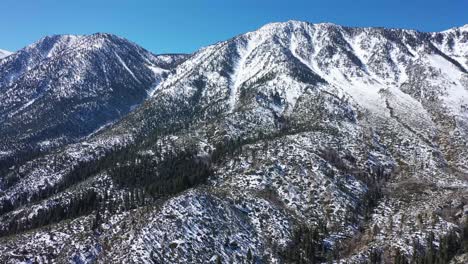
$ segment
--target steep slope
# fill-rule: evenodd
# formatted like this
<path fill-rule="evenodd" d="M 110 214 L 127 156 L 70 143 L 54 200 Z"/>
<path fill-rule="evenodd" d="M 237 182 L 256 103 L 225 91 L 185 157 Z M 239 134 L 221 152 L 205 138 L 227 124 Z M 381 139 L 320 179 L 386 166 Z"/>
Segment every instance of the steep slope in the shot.
<path fill-rule="evenodd" d="M 8 56 L 12 54 L 13 53 L 5 50 L 0 49 L 0 59 L 1 59 Z"/>
<path fill-rule="evenodd" d="M 0 250 L 4 261 L 53 260 L 60 262 L 141 263 L 215 263 L 219 261 L 230 263 L 309 263 L 341 259 L 350 263 L 383 262 L 388 263 L 438 257 L 443 262 L 456 253 L 461 232 L 460 225 L 466 220 L 468 180 L 467 154 L 468 112 L 467 53 L 468 31 L 466 26 L 437 33 L 426 33 L 408 30 L 375 28 L 352 28 L 335 25 L 290 21 L 270 24 L 256 30 L 202 49 L 180 64 L 152 92 L 152 97 L 118 122 L 79 142 L 9 170 L 4 178 L 13 183 L 5 186 L 0 200 L 2 209 Z M 451 251 L 444 249 L 451 240 Z"/>
<path fill-rule="evenodd" d="M 76 140 L 91 133 L 100 127 L 121 117 L 146 98 L 154 86 L 166 76 L 169 70 L 183 60 L 183 55 L 170 55 L 156 56 L 126 40 L 109 34 L 96 34 L 87 36 L 59 35 L 46 37 L 4 59 L 0 63 L 0 132 L 2 136 L 0 140 L 0 152 L 9 155 L 22 155 L 15 152 L 35 151 L 46 149 Z"/>

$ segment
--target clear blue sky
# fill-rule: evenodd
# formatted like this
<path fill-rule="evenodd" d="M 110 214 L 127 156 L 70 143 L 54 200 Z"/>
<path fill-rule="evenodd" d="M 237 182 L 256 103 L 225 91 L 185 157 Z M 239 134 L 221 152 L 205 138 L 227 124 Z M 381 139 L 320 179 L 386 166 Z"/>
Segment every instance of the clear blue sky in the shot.
<path fill-rule="evenodd" d="M 350 26 L 379 26 L 417 29 L 423 31 L 439 31 L 468 23 L 468 0 L 340 0 L 285 0 L 281 1 L 273 0 L 184 0 L 59 0 L 0 0 L 0 48 L 15 51 L 33 42 L 46 35 L 57 34 L 86 34 L 98 32 L 105 32 L 117 34 L 135 42 L 155 53 L 170 53 L 193 52 L 199 48 L 244 32 L 253 30 L 269 22 L 287 21 L 291 19 L 308 21 L 313 23 L 328 22 Z"/>

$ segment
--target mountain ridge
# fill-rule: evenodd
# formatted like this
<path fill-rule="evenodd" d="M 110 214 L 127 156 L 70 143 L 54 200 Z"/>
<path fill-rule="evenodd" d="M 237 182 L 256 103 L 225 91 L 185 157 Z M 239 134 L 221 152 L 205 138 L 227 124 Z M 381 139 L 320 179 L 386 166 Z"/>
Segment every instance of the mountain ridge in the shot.
<path fill-rule="evenodd" d="M 0 235 L 14 233 L 6 239 L 0 238 L 0 250 L 6 252 L 4 258 L 37 260 L 43 258 L 60 262 L 137 263 L 170 262 L 299 263 L 325 262 L 329 259 L 358 263 L 373 261 L 386 263 L 437 258 L 442 262 L 461 252 L 457 246 L 446 249 L 448 241 L 459 242 L 468 208 L 466 198 L 467 189 L 466 138 L 468 131 L 467 95 L 467 33 L 458 29 L 447 33 L 428 33 L 404 30 L 349 28 L 326 23 L 318 25 L 293 21 L 266 25 L 259 29 L 201 49 L 179 64 L 157 85 L 149 98 L 118 121 L 83 140 L 63 147 L 7 171 L 6 177 L 17 180 L 9 185 L 2 185 Z M 32 245 L 32 238 L 41 239 L 49 247 Z M 28 250 L 28 256 L 17 257 L 16 249 Z"/>
<path fill-rule="evenodd" d="M 5 50 L 0 49 L 0 59 L 1 59 L 8 56 L 12 54 L 12 52 Z"/>
<path fill-rule="evenodd" d="M 61 35 L 47 36 L 7 57 L 0 62 L 0 86 L 2 101 L 0 114 L 3 124 L 0 128 L 4 134 L 2 152 L 21 150 L 25 148 L 36 149 L 38 143 L 57 140 L 57 144 L 61 145 L 60 141 L 69 142 L 88 134 L 102 125 L 117 118 L 145 99 L 152 89 L 168 72 L 175 65 L 184 59 L 187 55 L 155 55 L 124 39 L 112 34 L 98 34 L 78 36 L 72 35 Z M 47 132 L 39 125 L 33 128 L 31 126 L 38 122 L 59 126 L 69 122 L 68 129 L 76 129 L 67 132 L 64 127 L 54 131 Z M 18 140 L 15 130 L 22 126 L 29 126 L 21 131 L 32 131 L 28 139 Z M 62 104 L 64 117 L 57 114 L 54 104 Z M 94 106 L 83 107 L 84 101 L 90 101 Z M 44 121 L 54 115 L 58 115 L 54 120 Z M 91 114 L 93 107 L 102 109 Z M 102 100 L 101 104 L 96 105 L 96 100 Z M 44 113 L 48 107 L 50 112 Z M 15 146 L 16 142 L 23 145 Z M 39 114 L 33 117 L 33 112 Z M 93 118 L 97 121 L 94 125 Z M 79 116 L 83 114 L 89 117 Z M 119 87 L 126 83 L 124 87 Z M 122 96 L 127 98 L 122 100 Z"/>

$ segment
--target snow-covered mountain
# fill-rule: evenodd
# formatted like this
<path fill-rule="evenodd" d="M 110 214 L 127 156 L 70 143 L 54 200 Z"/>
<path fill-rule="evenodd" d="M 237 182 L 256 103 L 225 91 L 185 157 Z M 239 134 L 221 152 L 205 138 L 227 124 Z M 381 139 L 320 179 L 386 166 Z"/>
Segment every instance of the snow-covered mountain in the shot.
<path fill-rule="evenodd" d="M 157 56 L 122 38 L 107 34 L 94 34 L 87 36 L 61 35 L 46 37 L 0 61 L 0 132 L 3 136 L 0 140 L 0 152 L 14 155 L 18 152 L 41 150 L 76 140 L 91 133 L 100 127 L 121 117 L 145 99 L 155 86 L 166 76 L 169 71 L 183 59 L 184 55 L 167 55 Z"/>
<path fill-rule="evenodd" d="M 176 66 L 150 93 L 150 97 L 119 121 L 79 141 L 4 170 L 1 191 L 0 249 L 2 261 L 49 261 L 83 263 L 313 263 L 331 261 L 348 263 L 404 263 L 408 261 L 438 261 L 446 264 L 454 255 L 463 260 L 462 238 L 466 231 L 468 184 L 468 27 L 453 28 L 447 31 L 430 33 L 399 29 L 369 28 L 351 28 L 328 23 L 318 24 L 296 21 L 269 24 L 259 29 L 201 49 Z M 142 78 L 129 65 L 128 78 L 136 81 Z M 0 80 L 8 84 L 16 78 L 13 73 Z M 28 66 L 16 66 L 18 72 Z"/>
<path fill-rule="evenodd" d="M 13 53 L 5 50 L 0 49 L 0 59 L 1 59 L 8 56 L 12 54 Z"/>

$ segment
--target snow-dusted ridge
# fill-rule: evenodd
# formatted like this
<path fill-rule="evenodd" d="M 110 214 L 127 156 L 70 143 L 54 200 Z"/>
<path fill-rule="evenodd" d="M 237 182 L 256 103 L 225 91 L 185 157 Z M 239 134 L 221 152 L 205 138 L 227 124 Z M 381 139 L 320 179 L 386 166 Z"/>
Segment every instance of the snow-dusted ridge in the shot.
<path fill-rule="evenodd" d="M 43 145 L 37 143 L 44 141 L 54 142 L 49 146 L 59 146 L 85 137 L 106 123 L 114 122 L 143 102 L 154 87 L 164 79 L 168 71 L 185 59 L 185 55 L 155 55 L 131 42 L 111 34 L 98 33 L 90 35 L 58 35 L 48 36 L 14 53 L 0 61 L 0 132 L 3 136 L 0 142 L 0 149 L 12 153 L 18 152 L 19 154 L 26 149 L 44 149 Z M 67 128 L 56 129 L 68 122 L 75 123 Z M 37 133 L 41 134 L 38 139 L 34 139 Z M 59 112 L 55 107 L 60 107 Z"/>
<path fill-rule="evenodd" d="M 1 59 L 8 56 L 12 54 L 13 52 L 8 51 L 0 49 L 0 59 Z"/>
<path fill-rule="evenodd" d="M 122 118 L 96 127 L 92 135 L 7 170 L 9 183 L 0 182 L 0 206 L 11 210 L 0 215 L 0 233 L 11 227 L 29 231 L 15 233 L 0 241 L 0 262 L 6 259 L 35 261 L 47 259 L 51 262 L 144 263 L 298 263 L 325 262 L 332 257 L 336 263 L 365 263 L 380 257 L 384 263 L 394 263 L 399 256 L 408 260 L 424 257 L 425 252 L 444 247 L 447 236 L 451 242 L 462 236 L 460 227 L 467 218 L 468 172 L 468 104 L 467 48 L 468 34 L 463 27 L 441 32 L 419 32 L 415 30 L 347 27 L 329 23 L 314 24 L 298 21 L 268 24 L 254 31 L 208 46 L 181 60 L 175 67 L 165 67 L 168 57 L 161 57 L 156 68 L 151 68 L 158 56 L 143 56 L 141 65 L 131 58 L 145 52 L 120 42 L 98 61 L 107 65 L 100 83 L 104 84 L 122 75 L 131 84 L 146 80 L 140 73 L 147 70 L 150 83 L 142 95 L 146 99 Z M 130 156 L 111 164 L 111 168 L 152 160 L 156 166 L 167 164 L 180 152 L 194 154 L 183 159 L 209 165 L 212 172 L 204 184 L 184 189 L 178 193 L 144 204 L 145 191 L 149 186 L 118 185 L 123 180 L 112 175 L 112 170 L 102 169 L 78 183 L 63 186 L 72 168 L 80 172 L 80 164 L 97 160 L 113 150 L 130 145 Z M 100 203 L 96 210 L 70 220 L 56 219 L 49 225 L 42 225 L 41 215 L 60 215 L 60 208 L 84 198 L 88 192 L 96 194 Z M 106 49 L 108 41 L 79 46 L 83 50 Z M 119 75 L 112 75 L 111 65 L 119 68 Z M 184 171 L 197 172 L 200 168 L 184 167 Z M 60 48 L 53 48 L 51 58 L 60 53 Z M 129 181 L 139 174 L 124 174 Z M 21 116 L 25 100 L 18 104 Z M 38 142 L 43 145 L 53 142 L 46 139 Z M 81 168 L 86 174 L 92 165 Z M 177 179 L 178 172 L 167 174 Z M 155 178 L 154 185 L 164 184 Z"/>

